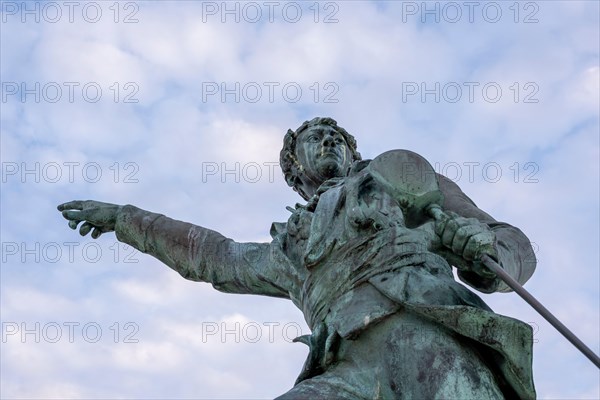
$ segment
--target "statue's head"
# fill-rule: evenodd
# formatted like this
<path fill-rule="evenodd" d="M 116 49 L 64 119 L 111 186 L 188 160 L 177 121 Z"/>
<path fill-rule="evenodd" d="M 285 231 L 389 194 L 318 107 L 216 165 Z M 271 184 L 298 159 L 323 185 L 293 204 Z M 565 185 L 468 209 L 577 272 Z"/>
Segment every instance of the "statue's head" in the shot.
<path fill-rule="evenodd" d="M 331 178 L 344 176 L 348 168 L 353 162 L 362 159 L 358 152 L 355 138 L 344 129 L 338 126 L 334 119 L 325 117 L 317 117 L 309 121 L 305 121 L 299 128 L 294 131 L 290 129 L 285 136 L 283 148 L 280 153 L 280 164 L 287 183 L 307 201 L 322 183 Z"/>

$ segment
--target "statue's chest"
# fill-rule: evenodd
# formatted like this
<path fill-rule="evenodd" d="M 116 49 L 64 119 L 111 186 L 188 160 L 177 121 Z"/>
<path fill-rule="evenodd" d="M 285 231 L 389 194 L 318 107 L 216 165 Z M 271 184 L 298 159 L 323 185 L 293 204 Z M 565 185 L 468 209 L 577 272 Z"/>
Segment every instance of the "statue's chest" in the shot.
<path fill-rule="evenodd" d="M 382 230 L 392 227 L 404 227 L 404 218 L 401 210 L 396 201 L 377 185 L 368 174 L 360 174 L 356 176 L 346 178 L 342 183 L 329 189 L 321 194 L 315 207 L 298 208 L 288 221 L 287 227 L 288 245 L 286 251 L 289 258 L 297 265 L 309 269 L 321 262 L 325 262 L 328 256 L 348 243 L 360 237 L 367 237 L 373 235 Z"/>

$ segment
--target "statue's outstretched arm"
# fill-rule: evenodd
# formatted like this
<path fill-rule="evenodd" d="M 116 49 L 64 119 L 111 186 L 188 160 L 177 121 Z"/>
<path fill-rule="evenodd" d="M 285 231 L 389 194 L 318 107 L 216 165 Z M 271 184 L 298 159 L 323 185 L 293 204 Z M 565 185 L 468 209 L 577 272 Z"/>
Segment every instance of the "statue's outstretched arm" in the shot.
<path fill-rule="evenodd" d="M 255 294 L 287 298 L 290 281 L 286 279 L 286 267 L 280 264 L 285 261 L 278 258 L 273 252 L 273 246 L 267 243 L 238 243 L 212 230 L 143 210 L 131 205 L 122 206 L 94 201 L 74 201 L 62 204 L 58 208 L 69 221 L 69 226 L 74 230 L 81 221 L 80 234 L 85 235 L 92 231 L 92 237 L 96 238 L 103 233 L 115 231 L 118 240 L 128 244 L 142 252 L 152 255 L 179 273 L 186 279 L 212 283 L 217 290 L 230 293 Z"/>

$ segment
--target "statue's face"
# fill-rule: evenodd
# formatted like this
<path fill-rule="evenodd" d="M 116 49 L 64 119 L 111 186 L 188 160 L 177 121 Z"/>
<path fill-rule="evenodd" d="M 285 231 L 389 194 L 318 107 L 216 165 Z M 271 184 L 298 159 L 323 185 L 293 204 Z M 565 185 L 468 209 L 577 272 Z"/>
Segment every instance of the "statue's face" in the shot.
<path fill-rule="evenodd" d="M 345 172 L 352 162 L 352 154 L 343 136 L 332 127 L 328 125 L 317 125 L 308 128 L 299 134 L 296 140 L 296 156 L 303 169 L 303 176 L 316 183 L 321 184 L 326 180 L 331 178 L 344 176 Z"/>

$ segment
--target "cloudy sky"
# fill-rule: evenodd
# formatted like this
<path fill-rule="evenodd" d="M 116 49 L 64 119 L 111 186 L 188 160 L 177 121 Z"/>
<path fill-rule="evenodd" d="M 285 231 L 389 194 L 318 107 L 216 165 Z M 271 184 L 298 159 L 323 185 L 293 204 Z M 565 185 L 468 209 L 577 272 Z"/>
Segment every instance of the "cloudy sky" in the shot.
<path fill-rule="evenodd" d="M 119 243 L 111 233 L 95 241 L 70 230 L 55 206 L 72 199 L 93 199 L 139 207 L 210 228 L 239 241 L 266 242 L 271 221 L 285 221 L 299 196 L 286 186 L 277 164 L 284 132 L 315 116 L 332 116 L 356 137 L 364 159 L 398 147 L 418 152 L 454 181 L 486 212 L 523 230 L 535 245 L 539 268 L 525 287 L 598 354 L 599 348 L 599 2 L 570 0 L 522 2 L 198 2 L 194 1 L 100 2 L 1 2 L 1 146 L 2 168 L 1 215 L 1 398 L 55 399 L 136 398 L 156 399 L 273 398 L 291 388 L 308 350 L 290 339 L 309 332 L 301 313 L 287 300 L 220 294 L 208 284 L 188 282 L 158 261 Z M 534 329 L 534 379 L 540 399 L 600 398 L 599 370 L 515 294 L 480 295 L 496 312 L 528 322 Z"/>

